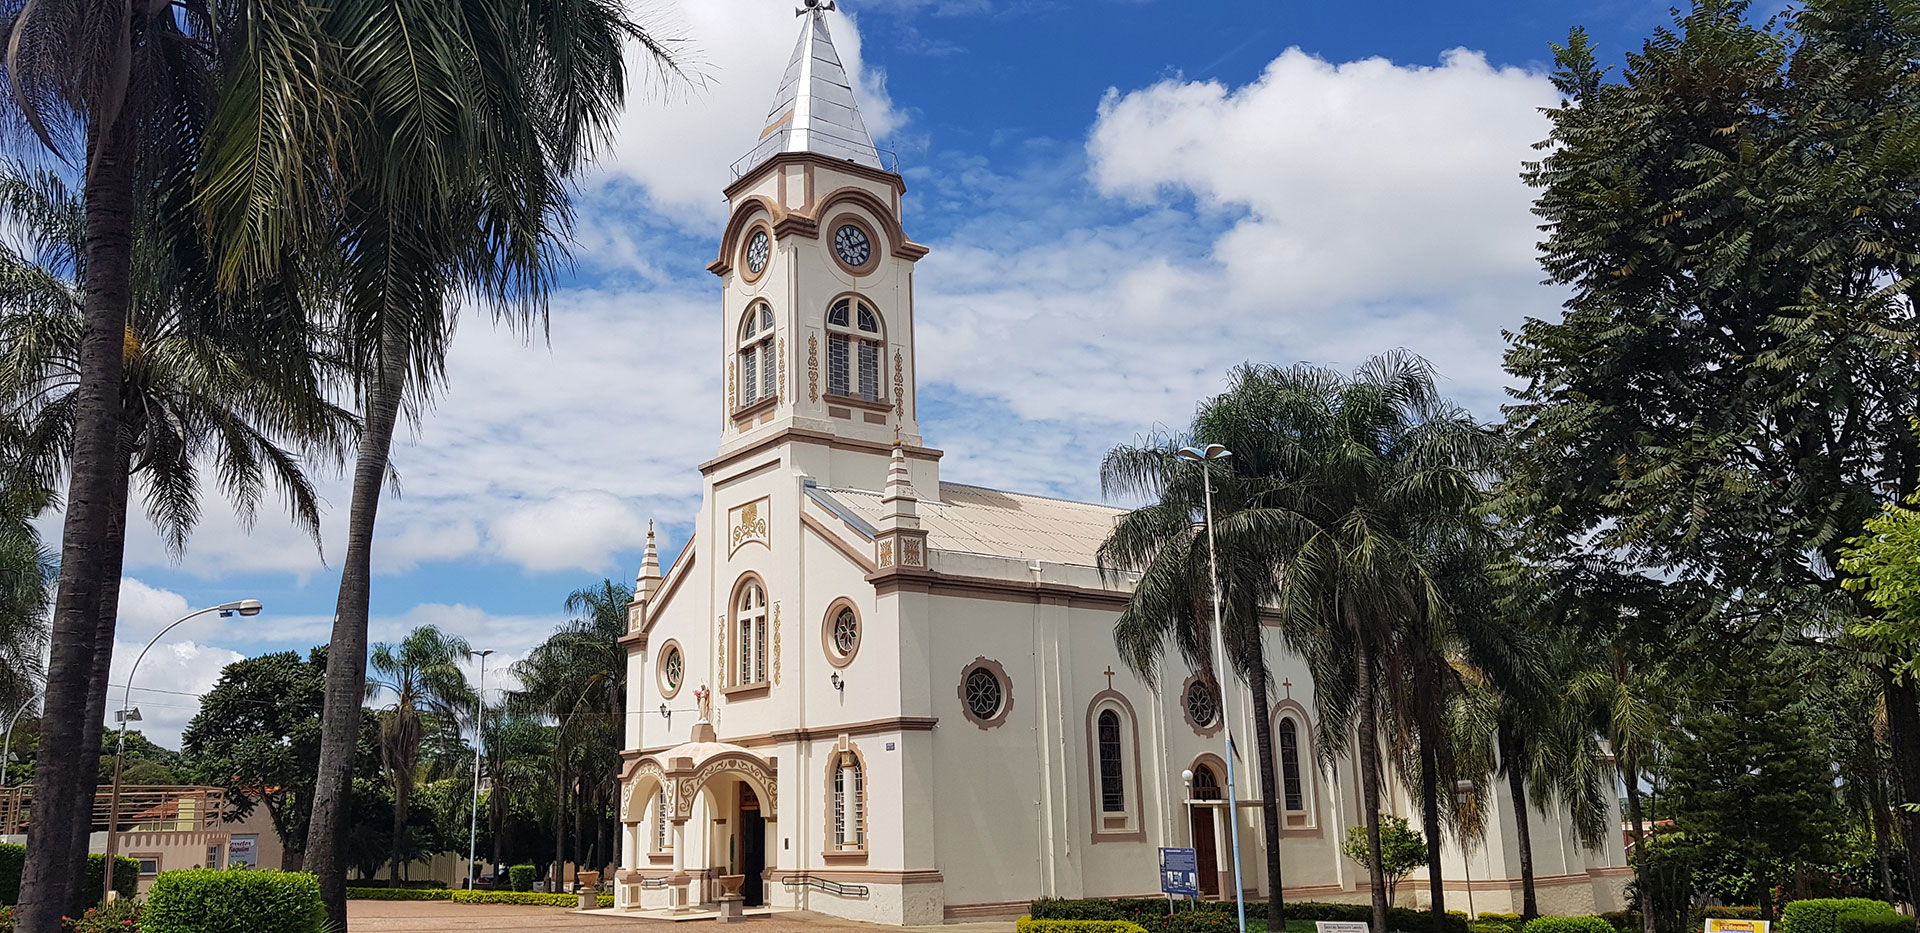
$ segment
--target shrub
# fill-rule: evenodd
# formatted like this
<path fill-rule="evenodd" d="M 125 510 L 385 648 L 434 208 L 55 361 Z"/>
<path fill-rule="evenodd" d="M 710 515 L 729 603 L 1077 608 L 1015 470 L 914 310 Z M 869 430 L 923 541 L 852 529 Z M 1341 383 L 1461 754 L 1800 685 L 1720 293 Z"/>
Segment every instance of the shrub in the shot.
<path fill-rule="evenodd" d="M 451 897 L 451 890 L 443 888 L 428 889 L 412 888 L 388 888 L 348 887 L 346 895 L 348 899 L 395 901 L 447 900 Z"/>
<path fill-rule="evenodd" d="M 614 905 L 614 896 L 611 894 L 601 894 L 596 897 L 596 906 L 601 909 L 612 908 Z"/>
<path fill-rule="evenodd" d="M 162 872 L 150 890 L 140 925 L 140 933 L 321 933 L 327 926 L 317 878 L 311 874 L 260 870 L 239 872 L 211 869 Z"/>
<path fill-rule="evenodd" d="M 1638 933 L 1643 929 L 1642 916 L 1637 910 L 1608 911 L 1598 915 L 1603 919 L 1609 922 L 1618 933 Z"/>
<path fill-rule="evenodd" d="M 1169 917 L 1165 898 L 1138 898 L 1134 899 L 1041 899 L 1032 903 L 1029 915 L 1036 920 L 1124 920 L 1137 924 L 1150 933 L 1187 933 L 1191 930 L 1211 930 L 1222 916 L 1231 928 L 1236 905 L 1231 901 L 1199 901 Z M 1331 921 L 1372 922 L 1371 905 L 1315 902 L 1290 902 L 1285 906 L 1288 921 Z M 1470 933 L 1466 913 L 1449 911 L 1439 930 L 1433 930 L 1430 911 L 1410 908 L 1390 908 L 1388 917 L 1390 930 L 1406 933 Z M 1266 903 L 1250 900 L 1245 904 L 1249 920 L 1265 916 Z M 1200 916 L 1208 919 L 1172 919 Z"/>
<path fill-rule="evenodd" d="M 1841 912 L 1837 917 L 1836 926 L 1838 933 L 1916 933 L 1916 918 L 1891 911 L 1854 910 Z"/>
<path fill-rule="evenodd" d="M 1522 933 L 1616 933 L 1612 923 L 1598 916 L 1586 916 L 1556 917 L 1539 917 L 1527 922 L 1522 928 Z"/>
<path fill-rule="evenodd" d="M 510 891 L 467 890 L 452 890 L 450 899 L 455 903 L 470 904 L 502 904 L 540 906 L 575 907 L 578 903 L 578 895 L 567 893 L 549 893 Z M 606 906 L 611 906 L 610 900 Z M 611 896 L 601 895 L 606 898 Z"/>
<path fill-rule="evenodd" d="M 1877 914 L 1895 912 L 1887 902 L 1863 898 L 1817 898 L 1791 901 L 1782 910 L 1779 923 L 1780 933 L 1836 933 L 1839 914 L 1846 912 L 1857 912 Z"/>
<path fill-rule="evenodd" d="M 1513 933 L 1518 928 L 1514 925 L 1498 921 L 1474 921 L 1468 923 L 1468 933 Z"/>
<path fill-rule="evenodd" d="M 1065 920 L 1035 919 L 1030 916 L 1023 916 L 1016 923 L 1016 933 L 1146 933 L 1145 928 L 1132 922 L 1121 920 Z"/>
<path fill-rule="evenodd" d="M 529 864 L 512 865 L 509 869 L 510 884 L 512 892 L 531 892 L 536 872 L 535 866 Z"/>
<path fill-rule="evenodd" d="M 1760 920 L 1760 907 L 1750 906 L 1717 905 L 1693 908 L 1688 915 L 1693 926 L 1701 926 L 1703 921 L 1708 918 L 1738 920 Z"/>
<path fill-rule="evenodd" d="M 16 844 L 0 844 L 0 905 L 17 905 L 20 885 L 24 866 L 25 846 Z M 1 930 L 11 930 L 10 910 L 6 925 Z"/>
<path fill-rule="evenodd" d="M 90 908 L 78 919 L 64 918 L 62 929 L 74 933 L 125 933 L 138 928 L 142 908 L 129 896 L 116 901 L 113 905 Z"/>
<path fill-rule="evenodd" d="M 120 898 L 131 899 L 137 896 L 140 875 L 138 860 L 117 855 L 114 875 L 114 889 Z M 88 854 L 87 876 L 82 894 L 84 904 L 100 904 L 104 902 L 104 894 L 102 884 L 104 873 L 105 855 L 97 853 Z"/>

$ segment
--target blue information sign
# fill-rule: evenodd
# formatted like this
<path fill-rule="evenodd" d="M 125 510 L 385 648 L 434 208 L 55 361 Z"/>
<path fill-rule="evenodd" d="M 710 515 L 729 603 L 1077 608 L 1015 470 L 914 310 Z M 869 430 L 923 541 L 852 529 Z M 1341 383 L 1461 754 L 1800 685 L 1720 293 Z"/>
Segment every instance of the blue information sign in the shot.
<path fill-rule="evenodd" d="M 1191 848 L 1164 848 L 1160 850 L 1160 872 L 1163 892 L 1170 895 L 1199 896 L 1197 861 L 1195 850 Z"/>

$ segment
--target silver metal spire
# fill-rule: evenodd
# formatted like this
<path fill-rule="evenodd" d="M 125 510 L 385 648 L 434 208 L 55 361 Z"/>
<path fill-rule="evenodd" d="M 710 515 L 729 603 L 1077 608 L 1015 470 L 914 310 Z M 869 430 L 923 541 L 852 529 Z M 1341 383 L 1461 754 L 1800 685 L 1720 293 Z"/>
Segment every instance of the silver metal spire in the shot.
<path fill-rule="evenodd" d="M 795 13 L 806 20 L 755 150 L 735 165 L 741 175 L 780 153 L 808 152 L 880 169 L 885 167 L 860 115 L 849 78 L 834 47 L 824 14 L 836 8 L 835 0 L 804 0 Z"/>

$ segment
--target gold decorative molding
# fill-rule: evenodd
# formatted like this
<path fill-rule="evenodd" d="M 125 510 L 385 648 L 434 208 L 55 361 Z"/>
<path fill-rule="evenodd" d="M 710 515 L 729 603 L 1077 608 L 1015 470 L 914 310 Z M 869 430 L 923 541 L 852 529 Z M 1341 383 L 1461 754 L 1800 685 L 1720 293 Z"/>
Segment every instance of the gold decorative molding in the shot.
<path fill-rule="evenodd" d="M 775 601 L 772 608 L 772 682 L 777 686 L 780 682 L 781 652 L 781 602 Z"/>
<path fill-rule="evenodd" d="M 894 362 L 893 385 L 896 415 L 904 415 L 904 393 L 903 360 L 902 351 L 896 350 Z"/>
<path fill-rule="evenodd" d="M 922 566 L 923 562 L 921 541 L 916 537 L 907 537 L 902 540 L 902 555 L 901 560 L 903 566 L 914 567 Z"/>
<path fill-rule="evenodd" d="M 747 543 L 754 542 L 771 546 L 768 526 L 769 498 L 763 497 L 729 510 L 729 556 Z"/>
<path fill-rule="evenodd" d="M 726 393 L 723 403 L 723 427 L 727 425 L 730 420 L 729 416 L 724 413 L 730 410 L 734 403 L 735 396 L 735 381 L 737 362 L 730 360 L 727 367 Z"/>
<path fill-rule="evenodd" d="M 881 568 L 887 568 L 893 566 L 893 548 L 891 540 L 879 542 L 878 553 L 878 566 Z"/>
<path fill-rule="evenodd" d="M 808 360 L 807 364 L 809 384 L 809 402 L 818 402 L 818 377 L 819 373 L 818 360 L 818 345 L 817 334 L 809 334 L 808 345 Z"/>
<path fill-rule="evenodd" d="M 786 397 L 787 387 L 787 377 L 788 363 L 785 348 L 785 338 L 781 337 L 778 341 L 779 364 L 778 391 L 780 397 Z"/>

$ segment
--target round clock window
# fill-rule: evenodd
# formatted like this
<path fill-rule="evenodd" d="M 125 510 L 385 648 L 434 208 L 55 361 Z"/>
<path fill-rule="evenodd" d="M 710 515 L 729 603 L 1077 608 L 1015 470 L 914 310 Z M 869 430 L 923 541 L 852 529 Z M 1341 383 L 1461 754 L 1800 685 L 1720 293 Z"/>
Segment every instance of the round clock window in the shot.
<path fill-rule="evenodd" d="M 865 266 L 873 256 L 871 242 L 865 230 L 855 224 L 843 224 L 836 231 L 833 238 L 834 249 L 838 258 L 848 266 L 857 268 Z"/>
<path fill-rule="evenodd" d="M 770 255 L 771 242 L 768 233 L 764 230 L 756 230 L 750 239 L 746 251 L 746 262 L 749 273 L 753 275 L 758 275 L 766 268 Z"/>

